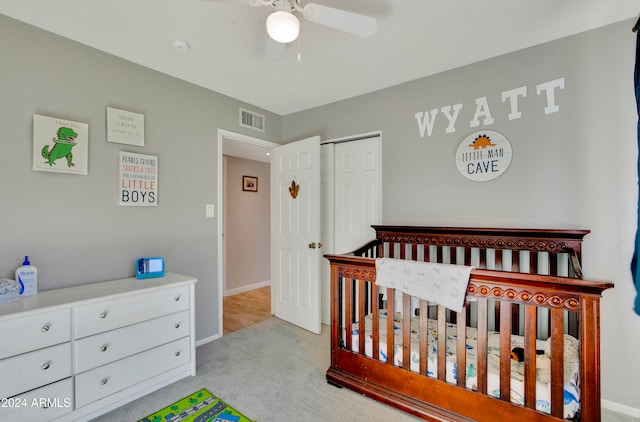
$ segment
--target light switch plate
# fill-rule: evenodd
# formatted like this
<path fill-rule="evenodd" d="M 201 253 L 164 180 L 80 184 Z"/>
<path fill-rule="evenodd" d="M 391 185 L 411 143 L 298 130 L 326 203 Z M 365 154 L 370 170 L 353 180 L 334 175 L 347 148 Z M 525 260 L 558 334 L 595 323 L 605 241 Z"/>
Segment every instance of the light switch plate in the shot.
<path fill-rule="evenodd" d="M 214 218 L 215 216 L 215 209 L 214 204 L 206 204 L 206 217 L 209 218 Z"/>

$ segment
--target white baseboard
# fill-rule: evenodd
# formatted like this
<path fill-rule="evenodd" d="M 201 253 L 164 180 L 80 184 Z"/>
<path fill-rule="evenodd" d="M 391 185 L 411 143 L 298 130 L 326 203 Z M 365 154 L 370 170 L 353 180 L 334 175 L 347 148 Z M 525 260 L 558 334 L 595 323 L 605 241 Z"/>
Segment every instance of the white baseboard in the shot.
<path fill-rule="evenodd" d="M 208 343 L 212 342 L 222 337 L 220 334 L 216 335 L 201 339 L 196 341 L 195 344 L 196 347 L 201 346 Z"/>
<path fill-rule="evenodd" d="M 239 287 L 239 288 L 228 290 L 224 292 L 224 296 L 230 296 L 241 293 L 245 292 L 264 287 L 270 286 L 271 284 L 270 280 L 267 280 L 262 282 L 246 286 Z"/>
<path fill-rule="evenodd" d="M 640 409 L 628 406 L 618 403 L 607 400 L 602 399 L 601 404 L 602 408 L 618 413 L 637 418 L 640 418 Z"/>

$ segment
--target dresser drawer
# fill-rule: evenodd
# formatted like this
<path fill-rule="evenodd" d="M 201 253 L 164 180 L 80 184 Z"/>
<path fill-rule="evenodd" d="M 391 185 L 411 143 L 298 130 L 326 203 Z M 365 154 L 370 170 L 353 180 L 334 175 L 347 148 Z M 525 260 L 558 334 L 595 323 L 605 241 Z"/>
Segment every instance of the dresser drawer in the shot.
<path fill-rule="evenodd" d="M 0 361 L 0 398 L 10 397 L 27 391 L 71 376 L 71 363 L 72 359 L 71 354 L 71 343 L 64 343 L 59 345 L 12 357 Z"/>
<path fill-rule="evenodd" d="M 188 336 L 190 331 L 189 316 L 189 311 L 183 311 L 178 313 L 165 316 L 81 339 L 75 342 L 76 373 L 80 373 L 163 344 Z"/>
<path fill-rule="evenodd" d="M 124 298 L 75 307 L 76 327 L 76 338 L 80 338 L 114 329 L 189 309 L 189 285 L 143 294 L 137 294 Z"/>
<path fill-rule="evenodd" d="M 71 319 L 70 308 L 56 311 L 42 313 L 25 317 L 12 319 L 7 319 L 0 321 L 0 338 L 2 338 L 2 347 L 0 347 L 0 359 L 2 359 L 30 351 L 70 341 L 71 337 Z"/>
<path fill-rule="evenodd" d="M 75 377 L 75 401 L 77 409 L 81 407 L 131 386 L 169 370 L 190 362 L 190 338 L 188 337 L 155 348 L 80 374 Z"/>
<path fill-rule="evenodd" d="M 0 420 L 4 421 L 19 422 L 47 422 L 67 414 L 73 410 L 73 383 L 71 377 L 67 379 L 33 390 L 21 395 L 7 399 L 8 398 L 0 398 Z"/>

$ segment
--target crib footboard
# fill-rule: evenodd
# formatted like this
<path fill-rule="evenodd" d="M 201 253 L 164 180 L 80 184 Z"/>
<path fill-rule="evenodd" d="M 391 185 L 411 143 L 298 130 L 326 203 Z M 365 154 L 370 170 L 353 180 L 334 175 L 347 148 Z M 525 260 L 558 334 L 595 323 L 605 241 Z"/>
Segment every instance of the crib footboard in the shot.
<path fill-rule="evenodd" d="M 472 270 L 467 290 L 466 305 L 460 313 L 452 312 L 439 305 L 376 285 L 375 259 L 371 257 L 343 256 L 327 256 L 331 264 L 331 365 L 326 374 L 329 383 L 346 387 L 428 420 L 447 421 L 476 420 L 569 420 L 600 421 L 600 364 L 599 301 L 603 290 L 612 287 L 612 283 L 589 281 L 576 278 L 481 269 Z M 568 406 L 574 400 L 575 407 Z"/>

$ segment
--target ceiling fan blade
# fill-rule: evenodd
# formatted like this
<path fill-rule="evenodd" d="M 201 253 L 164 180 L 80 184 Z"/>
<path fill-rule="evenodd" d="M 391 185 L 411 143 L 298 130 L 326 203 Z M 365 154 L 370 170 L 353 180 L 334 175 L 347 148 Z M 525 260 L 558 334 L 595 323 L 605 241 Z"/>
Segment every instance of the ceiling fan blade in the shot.
<path fill-rule="evenodd" d="M 265 59 L 268 61 L 277 61 L 283 58 L 285 53 L 286 44 L 280 43 L 274 40 L 267 35 L 265 43 Z"/>
<path fill-rule="evenodd" d="M 377 30 L 377 20 L 371 17 L 343 10 L 317 4 L 313 3 L 309 3 L 303 7 L 303 15 L 307 20 L 349 33 L 363 37 L 368 37 L 374 34 Z"/>

